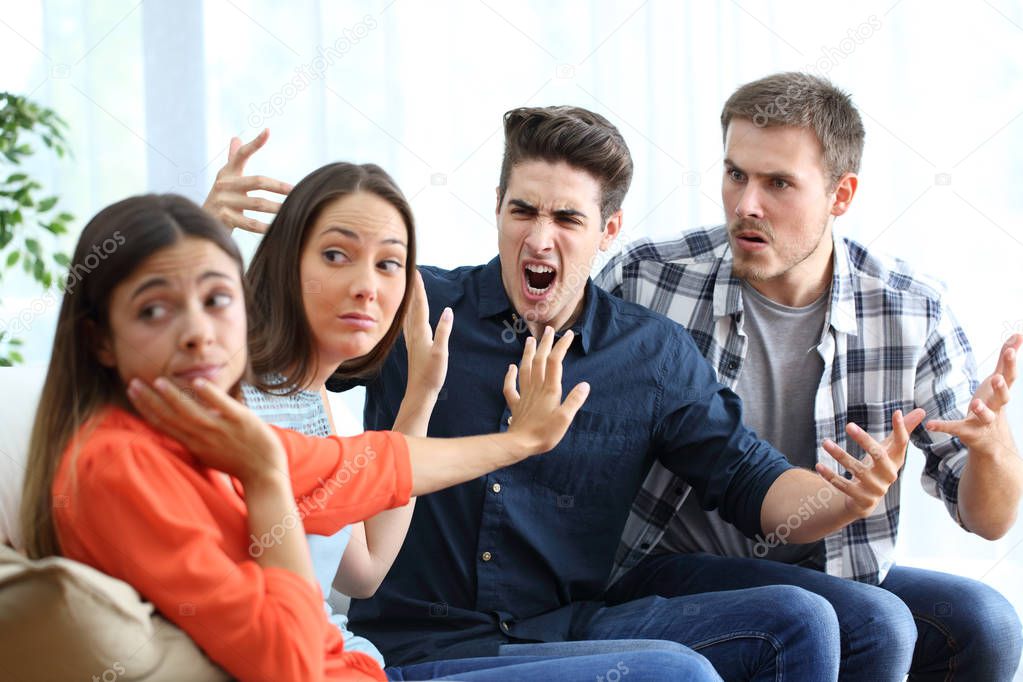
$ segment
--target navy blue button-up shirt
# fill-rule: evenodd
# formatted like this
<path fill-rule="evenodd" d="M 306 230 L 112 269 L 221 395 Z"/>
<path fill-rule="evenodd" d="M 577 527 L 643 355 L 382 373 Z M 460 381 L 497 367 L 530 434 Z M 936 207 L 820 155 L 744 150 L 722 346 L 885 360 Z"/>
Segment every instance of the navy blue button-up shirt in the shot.
<path fill-rule="evenodd" d="M 573 327 L 577 336 L 564 362 L 565 390 L 584 380 L 591 384 L 591 394 L 562 442 L 552 451 L 469 482 L 418 499 L 408 537 L 390 573 L 373 599 L 354 601 L 350 611 L 352 630 L 374 641 L 392 665 L 433 658 L 491 654 L 496 643 L 513 639 L 555 641 L 571 638 L 573 620 L 600 605 L 627 514 L 654 459 L 691 484 L 705 508 L 715 508 L 750 537 L 759 533 L 761 505 L 768 488 L 789 465 L 785 458 L 741 424 L 741 400 L 720 383 L 686 331 L 668 318 L 614 297 L 588 282 L 584 309 Z M 434 325 L 445 305 L 455 312 L 447 379 L 430 422 L 429 436 L 452 437 L 505 431 L 510 414 L 501 392 L 507 365 L 518 362 L 529 330 L 512 308 L 502 283 L 499 259 L 486 265 L 451 270 L 421 267 Z M 407 385 L 406 347 L 399 343 L 367 390 L 365 428 L 390 429 Z"/>

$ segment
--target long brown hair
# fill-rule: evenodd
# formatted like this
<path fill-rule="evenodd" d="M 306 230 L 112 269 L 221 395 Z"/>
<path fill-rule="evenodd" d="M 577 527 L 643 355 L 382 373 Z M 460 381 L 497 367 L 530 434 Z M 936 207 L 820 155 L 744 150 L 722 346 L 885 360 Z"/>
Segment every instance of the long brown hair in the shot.
<path fill-rule="evenodd" d="M 376 373 L 389 354 L 401 331 L 415 272 L 415 229 L 411 207 L 393 179 L 377 165 L 339 162 L 321 167 L 301 180 L 289 194 L 260 244 L 249 266 L 246 277 L 252 300 L 249 321 L 249 339 L 250 357 L 258 388 L 280 394 L 293 394 L 302 388 L 314 375 L 315 339 L 304 310 L 300 262 L 311 229 L 322 209 L 333 200 L 360 192 L 371 193 L 392 205 L 402 217 L 408 232 L 405 292 L 388 331 L 368 354 L 343 362 L 331 378 L 346 379 L 370 376 Z M 285 378 L 281 383 L 272 383 L 272 375 Z"/>
<path fill-rule="evenodd" d="M 74 435 L 105 405 L 122 402 L 124 388 L 116 369 L 101 366 L 94 352 L 97 337 L 108 332 L 109 298 L 114 288 L 152 254 L 189 236 L 211 241 L 236 261 L 241 276 L 242 261 L 237 248 L 227 231 L 197 205 L 180 195 L 141 195 L 117 202 L 99 212 L 83 229 L 70 265 L 57 324 L 51 358 L 31 434 L 20 516 L 23 534 L 29 556 L 37 558 L 61 553 L 53 521 L 52 485 L 58 466 Z"/>

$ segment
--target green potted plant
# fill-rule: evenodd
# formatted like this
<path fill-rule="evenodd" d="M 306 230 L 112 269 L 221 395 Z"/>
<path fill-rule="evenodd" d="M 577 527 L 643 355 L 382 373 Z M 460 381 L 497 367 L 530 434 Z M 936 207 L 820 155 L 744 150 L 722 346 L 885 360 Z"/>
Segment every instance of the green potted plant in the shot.
<path fill-rule="evenodd" d="M 26 274 L 35 280 L 46 295 L 54 296 L 54 288 L 60 290 L 69 261 L 67 254 L 60 250 L 56 237 L 66 233 L 73 216 L 59 209 L 57 196 L 43 196 L 42 185 L 21 169 L 25 159 L 37 153 L 31 142 L 40 142 L 60 159 L 69 153 L 65 136 L 67 124 L 54 112 L 22 96 L 0 91 L 0 212 L 0 284 L 10 269 L 21 266 Z M 24 362 L 19 350 L 22 343 L 21 336 L 38 313 L 33 306 L 12 319 L 0 321 L 0 367 Z"/>

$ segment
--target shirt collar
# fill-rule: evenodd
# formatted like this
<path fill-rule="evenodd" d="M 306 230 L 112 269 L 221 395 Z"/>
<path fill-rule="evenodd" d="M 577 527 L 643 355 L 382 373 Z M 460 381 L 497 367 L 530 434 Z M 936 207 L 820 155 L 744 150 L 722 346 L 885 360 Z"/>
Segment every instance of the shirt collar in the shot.
<path fill-rule="evenodd" d="M 836 332 L 848 334 L 854 336 L 858 334 L 858 318 L 855 292 L 853 284 L 852 266 L 848 249 L 844 240 L 835 238 L 833 250 L 833 272 L 830 301 L 827 322 Z"/>
<path fill-rule="evenodd" d="M 716 318 L 733 315 L 742 311 L 741 281 L 733 275 L 733 257 L 730 245 L 726 245 L 723 255 L 718 265 L 714 283 L 713 298 L 714 314 Z"/>
<path fill-rule="evenodd" d="M 504 286 L 499 255 L 485 265 L 480 272 L 478 280 L 478 313 L 480 319 L 492 317 L 506 313 L 520 314 L 514 310 Z M 588 353 L 593 334 L 596 314 L 596 300 L 598 292 L 592 278 L 588 278 L 585 287 L 585 300 L 584 307 L 579 317 L 571 327 L 579 340 L 580 346 L 584 354 Z"/>
<path fill-rule="evenodd" d="M 856 304 L 852 279 L 852 269 L 849 252 L 843 240 L 834 238 L 833 249 L 833 275 L 826 324 L 834 328 L 836 332 L 854 335 L 858 332 Z M 716 318 L 735 314 L 742 311 L 741 281 L 733 275 L 733 257 L 730 244 L 726 246 L 715 276 L 713 296 L 714 314 Z"/>

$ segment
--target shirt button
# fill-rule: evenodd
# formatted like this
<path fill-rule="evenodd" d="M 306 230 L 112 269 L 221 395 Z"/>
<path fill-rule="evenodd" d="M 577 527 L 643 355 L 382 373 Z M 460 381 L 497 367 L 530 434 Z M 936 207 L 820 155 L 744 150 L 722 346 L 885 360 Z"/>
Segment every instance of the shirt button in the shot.
<path fill-rule="evenodd" d="M 511 629 L 509 625 L 506 621 L 502 621 L 500 624 L 501 629 L 505 632 L 507 632 Z"/>
<path fill-rule="evenodd" d="M 496 482 L 492 484 L 491 488 L 492 490 L 495 494 L 500 493 L 502 488 L 500 484 Z"/>
<path fill-rule="evenodd" d="M 484 562 L 489 562 L 492 558 L 492 554 L 488 551 L 482 553 L 481 558 Z"/>

